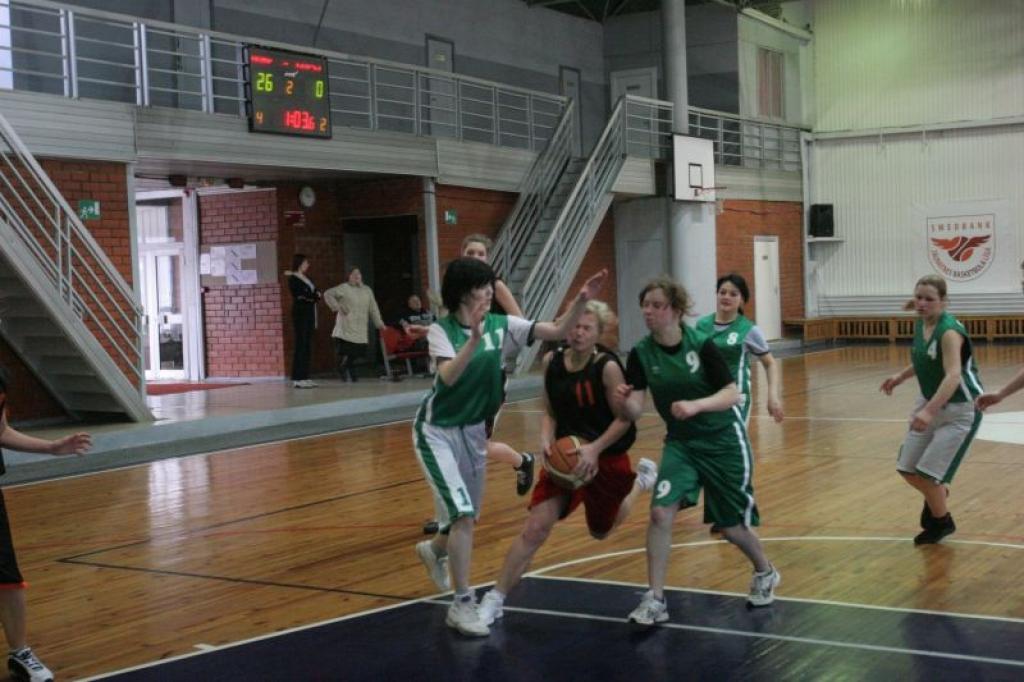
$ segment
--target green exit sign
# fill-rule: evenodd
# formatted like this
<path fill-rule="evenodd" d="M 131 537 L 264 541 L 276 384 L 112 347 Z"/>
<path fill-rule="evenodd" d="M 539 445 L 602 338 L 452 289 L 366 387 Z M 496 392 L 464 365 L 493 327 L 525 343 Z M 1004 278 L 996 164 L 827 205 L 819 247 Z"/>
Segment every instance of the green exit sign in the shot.
<path fill-rule="evenodd" d="M 99 219 L 101 215 L 100 204 L 99 200 L 86 199 L 78 201 L 78 215 L 81 220 L 94 220 Z"/>
<path fill-rule="evenodd" d="M 446 224 L 453 225 L 457 224 L 457 213 L 455 209 L 447 209 L 444 213 L 444 219 Z"/>

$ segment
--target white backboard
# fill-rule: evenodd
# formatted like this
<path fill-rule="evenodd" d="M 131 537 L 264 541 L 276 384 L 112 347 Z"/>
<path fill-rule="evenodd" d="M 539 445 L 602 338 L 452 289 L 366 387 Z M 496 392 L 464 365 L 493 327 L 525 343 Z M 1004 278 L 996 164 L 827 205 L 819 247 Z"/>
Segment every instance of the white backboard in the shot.
<path fill-rule="evenodd" d="M 674 166 L 674 200 L 681 201 L 712 202 L 716 201 L 715 190 L 715 175 L 713 142 L 706 139 L 675 134 L 673 138 Z"/>

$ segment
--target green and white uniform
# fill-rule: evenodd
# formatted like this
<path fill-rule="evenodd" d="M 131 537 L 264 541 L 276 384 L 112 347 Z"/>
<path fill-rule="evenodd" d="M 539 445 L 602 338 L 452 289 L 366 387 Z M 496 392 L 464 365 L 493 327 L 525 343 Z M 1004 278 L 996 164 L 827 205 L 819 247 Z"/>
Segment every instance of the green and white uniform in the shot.
<path fill-rule="evenodd" d="M 752 487 L 752 453 L 743 418 L 738 406 L 719 412 L 704 412 L 682 422 L 671 415 L 671 404 L 680 400 L 697 400 L 714 394 L 735 381 L 712 339 L 684 325 L 682 343 L 673 347 L 660 346 L 650 335 L 641 340 L 630 354 L 627 366 L 627 382 L 637 390 L 650 389 L 658 414 L 666 423 L 667 431 L 658 477 L 652 498 L 652 507 L 679 504 L 681 508 L 696 505 L 701 488 L 705 491 L 705 521 L 727 527 L 743 524 L 749 526 L 758 525 L 759 518 Z"/>
<path fill-rule="evenodd" d="M 752 403 L 751 388 L 751 355 L 757 357 L 767 354 L 770 350 L 763 333 L 752 321 L 742 315 L 738 315 L 731 323 L 723 324 L 715 322 L 715 314 L 713 313 L 699 319 L 695 326 L 698 331 L 710 337 L 722 355 L 736 382 L 741 396 L 739 406 L 744 422 L 748 422 Z"/>
<path fill-rule="evenodd" d="M 522 318 L 487 313 L 483 321 L 483 334 L 469 362 L 457 381 L 451 386 L 446 385 L 437 374 L 416 415 L 413 428 L 414 449 L 434 493 L 436 518 L 443 532 L 459 517 L 479 515 L 484 480 L 487 438 L 485 423 L 496 414 L 502 403 L 504 376 L 502 366 L 508 354 L 517 354 L 532 338 L 533 323 Z M 430 326 L 428 333 L 429 353 L 435 361 L 453 358 L 469 339 L 470 330 L 460 324 L 454 315 L 449 315 Z"/>
<path fill-rule="evenodd" d="M 935 394 L 945 377 L 942 348 L 942 335 L 951 330 L 963 338 L 961 349 L 961 372 L 959 385 L 949 400 L 935 416 L 925 432 L 909 430 L 898 455 L 897 468 L 901 472 L 921 474 L 941 483 L 951 482 L 981 423 L 982 413 L 974 407 L 974 399 L 984 391 L 974 363 L 971 343 L 965 327 L 953 316 L 944 311 L 929 338 L 924 336 L 924 321 L 920 319 L 916 322 L 911 358 L 921 395 L 915 404 L 914 413 L 921 409 Z"/>

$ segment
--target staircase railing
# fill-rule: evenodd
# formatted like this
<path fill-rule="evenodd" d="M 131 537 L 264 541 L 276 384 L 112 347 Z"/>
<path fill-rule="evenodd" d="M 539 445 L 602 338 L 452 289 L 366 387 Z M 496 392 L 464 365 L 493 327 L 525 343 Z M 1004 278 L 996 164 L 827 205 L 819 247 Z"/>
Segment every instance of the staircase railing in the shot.
<path fill-rule="evenodd" d="M 671 152 L 672 103 L 626 95 L 618 101 L 600 138 L 560 213 L 519 295 L 519 302 L 526 315 L 532 319 L 553 319 L 581 265 L 587 249 L 612 198 L 611 191 L 628 154 L 639 151 L 644 156 L 659 158 Z M 529 366 L 536 352 L 536 345 L 520 359 L 520 366 Z"/>
<path fill-rule="evenodd" d="M 144 385 L 142 345 L 142 311 L 132 291 L 110 260 L 54 185 L 46 173 L 4 117 L 0 115 L 0 218 L 6 222 L 31 254 L 52 288 L 53 296 L 63 302 L 74 316 L 80 318 L 133 384 L 141 391 Z"/>
<path fill-rule="evenodd" d="M 520 186 L 517 201 L 500 231 L 491 256 L 491 262 L 499 274 L 507 278 L 511 276 L 522 255 L 532 233 L 537 229 L 557 187 L 559 178 L 572 157 L 575 146 L 574 101 L 570 100 L 548 144 L 537 156 Z"/>

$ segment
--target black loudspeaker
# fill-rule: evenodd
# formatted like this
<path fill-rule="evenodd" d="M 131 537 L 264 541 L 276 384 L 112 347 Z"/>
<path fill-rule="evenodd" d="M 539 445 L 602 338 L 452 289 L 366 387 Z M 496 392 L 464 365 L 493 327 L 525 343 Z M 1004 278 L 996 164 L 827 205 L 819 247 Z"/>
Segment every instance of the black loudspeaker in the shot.
<path fill-rule="evenodd" d="M 810 206 L 808 232 L 810 237 L 834 237 L 833 205 L 829 204 L 815 204 Z"/>

